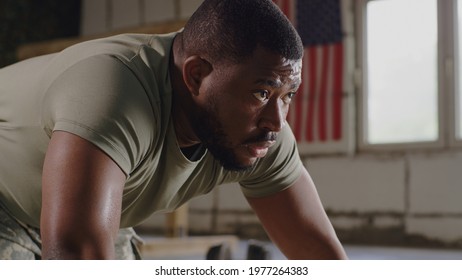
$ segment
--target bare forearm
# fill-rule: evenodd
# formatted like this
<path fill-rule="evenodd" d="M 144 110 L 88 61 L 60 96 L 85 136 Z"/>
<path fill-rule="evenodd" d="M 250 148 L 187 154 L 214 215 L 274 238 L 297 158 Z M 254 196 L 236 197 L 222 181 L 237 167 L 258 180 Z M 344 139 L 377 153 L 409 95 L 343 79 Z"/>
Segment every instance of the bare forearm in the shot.
<path fill-rule="evenodd" d="M 99 240 L 88 236 L 71 236 L 49 237 L 45 235 L 42 239 L 42 259 L 56 259 L 79 260 L 115 259 L 115 254 L 114 243 L 111 237 Z"/>
<path fill-rule="evenodd" d="M 289 259 L 346 259 L 347 257 L 344 250 L 337 237 L 333 227 L 323 208 L 313 182 L 307 171 L 303 170 L 302 174 L 298 180 L 291 186 L 283 191 L 270 196 L 259 198 L 247 198 L 250 204 L 256 213 L 272 240 Z"/>
<path fill-rule="evenodd" d="M 314 239 L 311 237 L 297 239 L 289 236 L 279 242 L 275 240 L 274 242 L 288 259 L 301 259 L 308 260 L 306 259 L 323 260 L 339 260 L 348 259 L 348 258 L 342 246 L 336 237 L 333 237 L 327 240 Z"/>
<path fill-rule="evenodd" d="M 112 253 L 107 254 L 90 249 L 78 248 L 59 248 L 53 247 L 55 248 L 44 248 L 42 251 L 42 259 L 47 260 L 107 260 L 114 259 L 114 254 Z"/>

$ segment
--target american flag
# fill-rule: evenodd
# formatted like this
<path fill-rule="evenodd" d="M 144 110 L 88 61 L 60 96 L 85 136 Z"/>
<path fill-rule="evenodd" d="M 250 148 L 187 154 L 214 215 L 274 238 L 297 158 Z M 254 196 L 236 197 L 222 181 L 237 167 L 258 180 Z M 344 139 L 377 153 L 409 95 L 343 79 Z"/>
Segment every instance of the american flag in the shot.
<path fill-rule="evenodd" d="M 302 84 L 292 105 L 287 119 L 296 137 L 298 142 L 313 143 L 335 142 L 341 140 L 343 136 L 342 119 L 343 115 L 342 110 L 344 56 L 343 37 L 341 18 L 340 0 L 273 0 L 282 10 L 296 28 L 303 42 L 304 48 L 302 79 Z"/>

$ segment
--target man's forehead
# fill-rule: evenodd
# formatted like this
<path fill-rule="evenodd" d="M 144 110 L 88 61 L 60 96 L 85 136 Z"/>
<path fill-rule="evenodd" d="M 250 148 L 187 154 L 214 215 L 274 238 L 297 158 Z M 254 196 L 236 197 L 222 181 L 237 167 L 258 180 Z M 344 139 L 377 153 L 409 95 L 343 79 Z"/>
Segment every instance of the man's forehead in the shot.
<path fill-rule="evenodd" d="M 298 88 L 301 83 L 301 79 L 302 59 L 288 59 L 278 54 L 266 50 L 258 47 L 252 56 L 241 62 L 237 63 L 227 63 L 221 64 L 223 70 L 222 74 L 229 77 L 235 75 L 256 85 L 261 85 L 276 88 L 280 88 L 288 85 L 290 90 Z"/>
<path fill-rule="evenodd" d="M 273 77 L 279 79 L 283 83 L 292 83 L 299 80 L 301 76 L 302 62 L 301 60 L 291 60 L 283 58 L 280 58 L 278 63 L 271 64 L 267 65 L 269 72 L 270 70 Z"/>
<path fill-rule="evenodd" d="M 265 78 L 257 79 L 254 84 L 258 85 L 265 86 L 273 88 L 281 88 L 285 85 L 288 85 L 291 90 L 299 87 L 301 83 L 301 80 L 300 75 L 294 75 L 293 77 L 289 78 L 283 78 L 279 77 L 271 78 Z"/>
<path fill-rule="evenodd" d="M 270 66 L 277 66 L 278 68 L 282 67 L 288 70 L 297 71 L 301 68 L 302 62 L 302 58 L 295 59 L 287 58 L 280 54 L 266 49 L 262 47 L 257 47 L 252 54 L 252 56 L 247 59 L 248 62 L 262 64 Z"/>
<path fill-rule="evenodd" d="M 276 88 L 279 88 L 287 84 L 291 88 L 298 88 L 301 82 L 301 72 L 302 64 L 301 60 L 290 60 L 281 58 L 277 64 L 259 65 L 263 68 L 267 68 L 262 72 L 266 74 L 256 79 L 256 83 Z"/>

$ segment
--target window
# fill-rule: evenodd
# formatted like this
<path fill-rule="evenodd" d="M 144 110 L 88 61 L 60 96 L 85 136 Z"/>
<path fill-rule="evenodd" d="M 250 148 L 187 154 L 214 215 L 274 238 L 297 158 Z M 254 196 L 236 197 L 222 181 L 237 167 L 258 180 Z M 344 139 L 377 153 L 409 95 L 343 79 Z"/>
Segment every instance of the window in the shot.
<path fill-rule="evenodd" d="M 459 69 L 462 64 L 462 56 L 457 56 L 457 52 L 462 54 L 462 21 L 457 21 L 458 17 L 462 19 L 462 0 L 363 0 L 359 6 L 359 65 L 362 75 L 360 109 L 361 113 L 360 138 L 360 147 L 365 148 L 399 146 L 407 148 L 414 146 L 440 146 L 446 143 L 455 143 L 455 139 L 462 140 L 462 124 L 461 117 L 462 100 L 458 81 L 462 81 L 462 73 Z M 456 14 L 454 7 L 459 4 Z"/>

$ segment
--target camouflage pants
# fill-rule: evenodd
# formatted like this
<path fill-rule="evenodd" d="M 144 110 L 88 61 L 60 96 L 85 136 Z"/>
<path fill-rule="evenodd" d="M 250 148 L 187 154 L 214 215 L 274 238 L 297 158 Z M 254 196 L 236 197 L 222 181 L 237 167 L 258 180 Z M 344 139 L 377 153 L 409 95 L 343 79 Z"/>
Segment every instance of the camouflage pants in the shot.
<path fill-rule="evenodd" d="M 23 224 L 15 219 L 6 211 L 0 206 L 0 260 L 28 260 L 41 259 L 41 245 L 40 230 Z M 131 260 L 136 259 L 140 259 L 140 255 L 136 245 L 140 240 L 132 228 L 127 228 L 125 229 L 120 229 L 115 245 L 116 259 Z"/>

